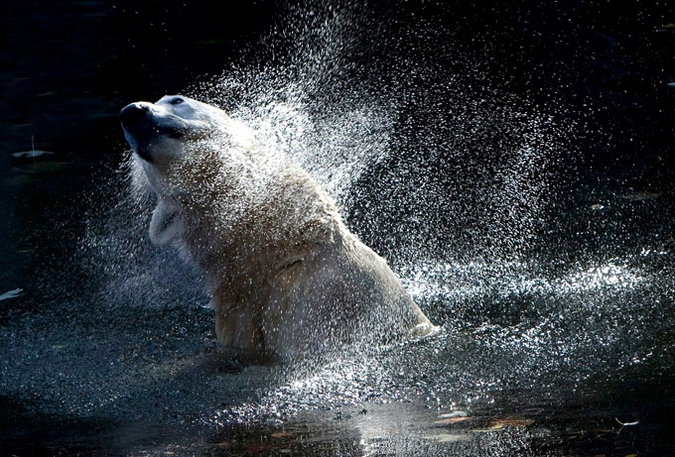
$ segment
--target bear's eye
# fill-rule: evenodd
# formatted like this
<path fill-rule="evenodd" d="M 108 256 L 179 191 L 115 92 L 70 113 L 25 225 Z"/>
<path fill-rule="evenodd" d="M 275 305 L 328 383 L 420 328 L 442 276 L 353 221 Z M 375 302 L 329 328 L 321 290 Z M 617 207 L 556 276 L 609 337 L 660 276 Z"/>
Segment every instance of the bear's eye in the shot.
<path fill-rule="evenodd" d="M 184 102 L 184 99 L 180 98 L 181 97 L 177 97 L 173 99 L 170 102 L 171 105 L 176 105 L 180 104 Z"/>

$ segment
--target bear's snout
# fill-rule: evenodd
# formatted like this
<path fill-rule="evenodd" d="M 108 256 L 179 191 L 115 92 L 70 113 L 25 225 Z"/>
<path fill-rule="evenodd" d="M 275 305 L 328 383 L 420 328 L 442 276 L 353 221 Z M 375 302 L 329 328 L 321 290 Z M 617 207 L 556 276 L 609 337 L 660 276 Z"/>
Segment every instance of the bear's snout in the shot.
<path fill-rule="evenodd" d="M 123 108 L 120 112 L 120 121 L 126 137 L 133 150 L 143 159 L 150 163 L 154 162 L 156 149 L 159 145 L 163 144 L 162 139 L 169 139 L 178 140 L 184 137 L 190 128 L 189 124 L 178 116 L 169 112 L 163 107 L 147 102 L 134 102 Z"/>
<path fill-rule="evenodd" d="M 132 103 L 124 107 L 120 112 L 120 118 L 123 128 L 128 131 L 132 132 L 147 121 L 147 118 L 150 110 L 147 104 L 139 103 Z"/>
<path fill-rule="evenodd" d="M 152 156 L 148 142 L 153 135 L 152 118 L 151 110 L 149 104 L 142 102 L 136 102 L 128 105 L 120 111 L 120 121 L 128 141 L 132 148 L 140 157 L 148 162 L 153 162 Z"/>

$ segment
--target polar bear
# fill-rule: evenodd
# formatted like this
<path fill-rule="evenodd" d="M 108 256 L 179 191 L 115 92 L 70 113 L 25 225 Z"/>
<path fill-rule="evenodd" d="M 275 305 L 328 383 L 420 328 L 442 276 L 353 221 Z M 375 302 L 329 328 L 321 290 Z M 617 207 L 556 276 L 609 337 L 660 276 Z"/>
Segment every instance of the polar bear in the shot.
<path fill-rule="evenodd" d="M 120 120 L 127 140 L 134 152 L 134 160 L 156 196 L 156 206 L 152 214 L 149 230 L 150 240 L 157 245 L 173 245 L 203 268 L 212 298 L 210 304 L 215 311 L 216 333 L 219 341 L 233 348 L 285 357 L 336 350 L 357 342 L 371 343 L 392 342 L 433 332 L 435 327 L 406 292 L 386 262 L 347 229 L 334 202 L 306 172 L 281 155 L 258 146 L 249 130 L 218 108 L 183 96 L 165 96 L 155 103 L 133 102 L 120 111 Z"/>

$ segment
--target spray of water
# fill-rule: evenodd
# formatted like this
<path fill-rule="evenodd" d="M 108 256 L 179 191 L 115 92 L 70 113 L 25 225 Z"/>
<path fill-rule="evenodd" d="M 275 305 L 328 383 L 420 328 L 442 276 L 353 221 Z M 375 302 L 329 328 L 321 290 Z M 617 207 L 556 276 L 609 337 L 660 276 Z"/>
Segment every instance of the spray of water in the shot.
<path fill-rule="evenodd" d="M 264 66 L 258 63 L 232 68 L 219 77 L 201 84 L 188 92 L 196 98 L 227 109 L 232 116 L 243 121 L 255 130 L 258 143 L 264 148 L 281 152 L 305 169 L 344 207 L 349 207 L 351 188 L 366 169 L 379 162 L 388 154 L 393 121 L 396 114 L 391 91 L 379 87 L 375 75 L 358 80 L 351 74 L 347 56 L 351 56 L 359 44 L 353 35 L 351 15 L 332 13 L 329 17 L 311 16 L 295 11 L 287 23 L 288 30 L 277 30 L 269 39 L 285 36 L 284 44 L 296 43 L 278 63 L 267 62 Z"/>
<path fill-rule="evenodd" d="M 338 202 L 354 229 L 383 254 L 410 262 L 427 257 L 515 258 L 533 248 L 547 204 L 548 179 L 564 147 L 561 129 L 553 123 L 551 116 L 524 100 L 488 87 L 473 88 L 469 77 L 439 69 L 406 44 L 428 40 L 427 47 L 444 39 L 438 36 L 419 36 L 419 31 L 403 30 L 398 37 L 391 35 L 386 22 L 372 16 L 372 12 L 354 5 L 337 8 L 315 3 L 308 9 L 293 9 L 262 43 L 259 52 L 214 79 L 195 85 L 188 95 L 222 107 L 253 128 L 261 146 L 279 150 L 306 169 Z M 459 64 L 464 58 L 459 49 L 452 53 Z"/>

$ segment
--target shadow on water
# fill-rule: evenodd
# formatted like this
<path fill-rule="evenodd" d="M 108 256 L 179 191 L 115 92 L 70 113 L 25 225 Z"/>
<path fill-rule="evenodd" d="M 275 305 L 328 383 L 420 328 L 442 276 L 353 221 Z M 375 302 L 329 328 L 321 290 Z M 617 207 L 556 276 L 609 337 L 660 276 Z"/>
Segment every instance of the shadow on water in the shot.
<path fill-rule="evenodd" d="M 204 9 L 169 3 L 164 9 L 138 7 L 122 1 L 110 10 L 105 2 L 75 2 L 72 10 L 28 10 L 11 2 L 6 7 L 2 64 L 12 61 L 2 82 L 15 89 L 1 113 L 6 132 L 1 165 L 4 244 L 0 294 L 22 288 L 21 292 L 0 297 L 1 379 L 0 444 L 4 455 L 661 455 L 672 454 L 674 334 L 672 128 L 662 114 L 673 105 L 663 73 L 674 70 L 661 62 L 675 38 L 658 6 L 642 11 L 651 28 L 642 30 L 621 10 L 606 11 L 591 1 L 570 9 L 525 2 L 484 7 L 427 2 L 399 2 L 365 7 L 346 2 L 256 3 L 224 32 L 191 24 L 204 17 Z M 159 98 L 165 92 L 181 92 L 222 106 L 255 129 L 261 143 L 290 155 L 336 197 L 350 226 L 390 262 L 416 300 L 443 330 L 431 337 L 390 347 L 361 348 L 316 362 L 276 364 L 242 359 L 217 346 L 200 274 L 171 253 L 151 247 L 145 234 L 152 202 L 131 187 L 116 112 L 130 100 Z M 53 91 L 41 71 L 40 43 L 53 34 L 66 49 L 67 63 L 49 57 L 61 74 Z M 67 29 L 92 38 L 76 46 Z M 34 150 L 50 152 L 36 157 L 10 155 Z M 23 54 L 15 46 L 32 29 Z M 82 57 L 100 55 L 100 68 Z M 24 107 L 28 94 L 36 104 Z"/>

